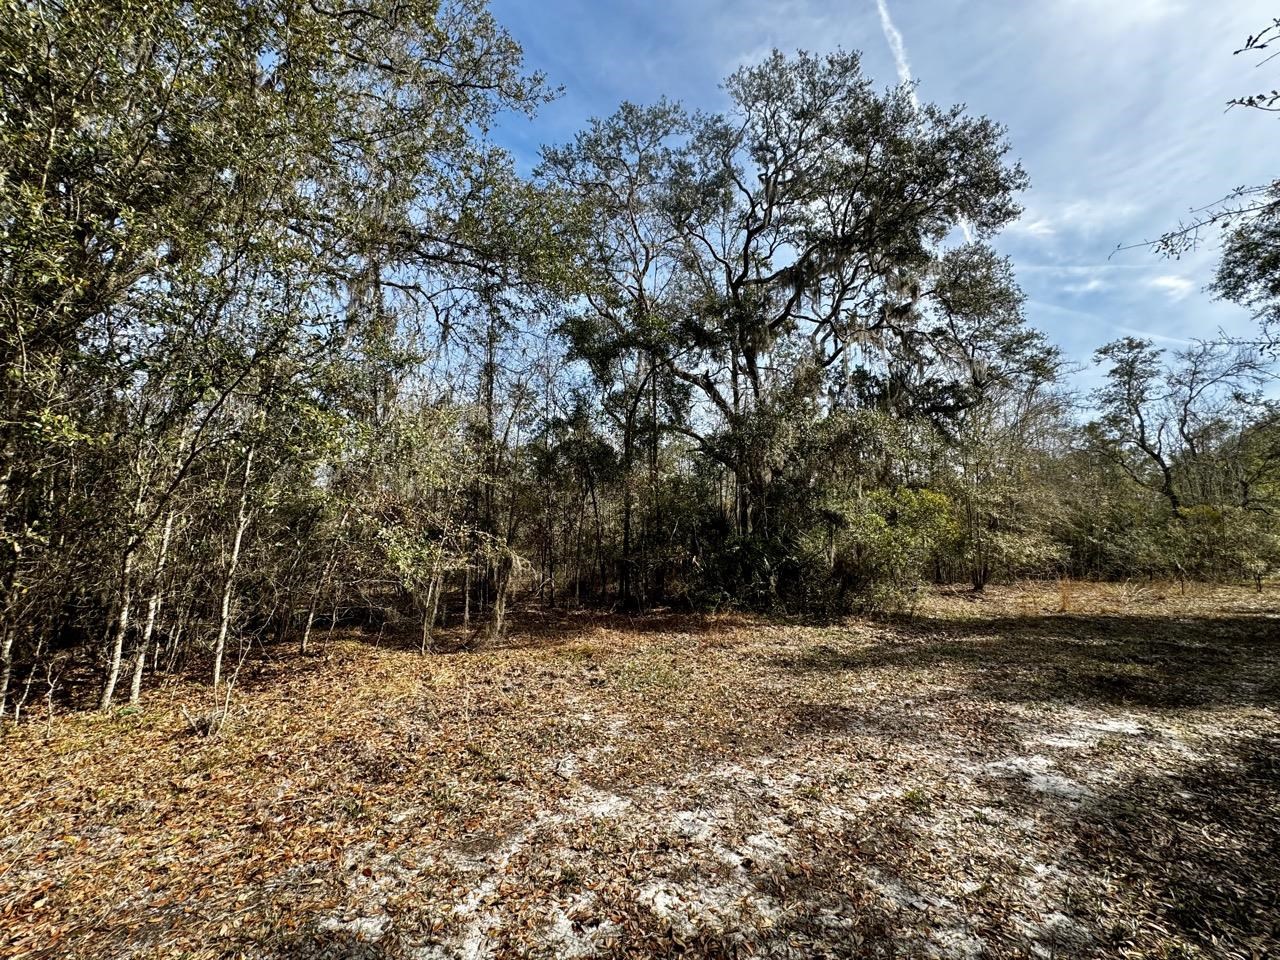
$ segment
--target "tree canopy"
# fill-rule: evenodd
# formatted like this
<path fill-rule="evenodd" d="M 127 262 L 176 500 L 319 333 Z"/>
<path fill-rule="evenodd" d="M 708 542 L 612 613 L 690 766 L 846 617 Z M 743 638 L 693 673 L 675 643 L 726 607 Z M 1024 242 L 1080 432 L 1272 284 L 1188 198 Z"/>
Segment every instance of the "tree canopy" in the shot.
<path fill-rule="evenodd" d="M 100 707 L 140 697 L 150 677 L 194 663 L 223 691 L 254 644 L 289 641 L 309 650 L 317 630 L 411 628 L 425 652 L 445 624 L 476 640 L 502 634 L 511 598 L 547 605 L 742 607 L 823 615 L 908 609 L 922 583 L 1040 576 L 1265 578 L 1276 564 L 1277 426 L 1266 351 L 1210 342 L 1170 358 L 1146 341 L 1123 339 L 1098 350 L 1107 378 L 1092 398 L 1076 402 L 1060 352 L 1026 321 L 1015 265 L 991 246 L 1029 183 L 999 123 L 961 108 L 921 103 L 907 86 L 879 88 L 854 52 L 774 54 L 729 76 L 722 112 L 698 112 L 662 98 L 593 121 L 524 176 L 490 133 L 501 114 L 534 112 L 554 94 L 480 0 L 190 2 L 6 0 L 0 6 L 0 351 L 0 707 L 10 714 L 70 664 L 91 668 Z M 1274 193 L 1261 192 L 1259 206 L 1228 233 L 1216 292 L 1276 321 Z"/>

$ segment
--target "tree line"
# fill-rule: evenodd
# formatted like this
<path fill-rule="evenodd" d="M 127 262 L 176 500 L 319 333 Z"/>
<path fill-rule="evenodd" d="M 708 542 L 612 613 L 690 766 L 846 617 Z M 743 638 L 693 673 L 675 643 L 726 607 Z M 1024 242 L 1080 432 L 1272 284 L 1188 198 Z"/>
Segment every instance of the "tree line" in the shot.
<path fill-rule="evenodd" d="M 1026 323 L 1013 265 L 989 244 L 1016 217 L 1026 179 L 999 123 L 874 84 L 855 53 L 774 55 L 729 77 L 723 112 L 691 112 L 677 103 L 625 104 L 566 143 L 547 146 L 527 177 L 490 134 L 504 112 L 532 113 L 554 94 L 480 0 L 249 0 L 3 1 L 0 5 L 0 354 L 0 712 L 10 716 L 67 672 L 88 666 L 101 708 L 139 698 L 164 673 L 198 667 L 223 691 L 255 643 L 314 644 L 316 633 L 347 623 L 412 632 L 426 652 L 442 625 L 498 637 L 516 594 L 547 606 L 754 608 L 825 615 L 906 608 L 923 583 L 1057 576 L 1266 578 L 1280 557 L 1275 516 L 1280 445 L 1266 324 L 1276 298 L 1274 207 L 1263 203 L 1232 225 L 1216 292 L 1253 308 L 1265 323 L 1257 343 L 1208 342 L 1171 355 L 1135 338 L 1102 346 L 1103 387 L 1081 397 L 1057 348 Z"/>

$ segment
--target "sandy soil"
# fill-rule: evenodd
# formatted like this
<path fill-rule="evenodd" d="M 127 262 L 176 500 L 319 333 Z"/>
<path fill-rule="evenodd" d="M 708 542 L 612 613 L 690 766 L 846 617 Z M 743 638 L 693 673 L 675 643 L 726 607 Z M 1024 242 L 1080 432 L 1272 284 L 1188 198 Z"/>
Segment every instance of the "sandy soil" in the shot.
<path fill-rule="evenodd" d="M 201 736 L 191 725 L 201 688 L 182 678 L 153 695 L 142 712 L 60 712 L 0 733 L 0 957 L 504 958 L 509 957 L 1265 957 L 1280 950 L 1280 589 L 1048 585 L 931 593 L 910 620 L 817 625 L 740 617 L 563 615 L 534 617 L 502 647 L 422 655 L 369 637 L 336 636 L 318 656 L 255 650 L 220 736 Z"/>

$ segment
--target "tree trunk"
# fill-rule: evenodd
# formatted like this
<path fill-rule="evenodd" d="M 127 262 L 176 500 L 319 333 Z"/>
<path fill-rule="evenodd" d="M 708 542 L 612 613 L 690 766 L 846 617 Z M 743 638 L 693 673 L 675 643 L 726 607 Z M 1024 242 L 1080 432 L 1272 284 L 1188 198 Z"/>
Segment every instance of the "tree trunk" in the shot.
<path fill-rule="evenodd" d="M 350 513 L 349 509 L 343 514 L 339 524 L 339 528 L 332 541 L 329 556 L 326 562 L 320 581 L 312 592 L 308 607 L 306 620 L 300 641 L 299 652 L 305 655 L 308 651 L 308 646 L 319 601 L 331 581 L 336 563 L 336 558 L 339 536 L 344 528 Z"/>
<path fill-rule="evenodd" d="M 510 579 L 513 567 L 513 561 L 510 555 L 504 552 L 496 565 L 495 582 L 495 589 L 492 601 L 492 614 L 489 627 L 489 640 L 495 640 L 501 639 L 505 631 L 505 620 Z"/>
<path fill-rule="evenodd" d="M 216 691 L 222 681 L 222 665 L 231 617 L 231 600 L 244 534 L 249 523 L 248 504 L 249 485 L 255 448 L 251 445 L 246 456 L 238 508 L 236 526 L 221 597 L 219 629 L 214 651 L 213 687 Z"/>
<path fill-rule="evenodd" d="M 471 560 L 468 558 L 464 571 L 463 600 L 463 623 L 464 629 L 469 629 L 470 625 L 471 577 Z"/>
<path fill-rule="evenodd" d="M 121 671 L 124 643 L 128 630 L 132 600 L 132 574 L 134 559 L 134 550 L 130 547 L 122 563 L 120 592 L 114 634 L 110 649 L 107 677 L 100 697 L 99 708 L 104 711 L 110 708 Z"/>
<path fill-rule="evenodd" d="M 139 701 L 147 651 L 150 646 L 160 604 L 162 583 L 176 512 L 171 508 L 167 514 L 147 605 L 146 623 L 135 653 L 129 700 L 130 705 L 137 705 Z"/>
<path fill-rule="evenodd" d="M 299 650 L 300 654 L 304 655 L 308 653 L 308 646 L 322 585 L 318 584 L 312 592 L 309 603 L 303 631 L 300 639 Z"/>
<path fill-rule="evenodd" d="M 598 571 L 599 581 L 597 593 L 598 598 L 603 600 L 608 591 L 608 573 L 603 550 L 603 532 L 602 521 L 599 503 L 594 481 L 593 480 L 590 490 L 596 536 L 595 537 L 595 566 Z"/>
<path fill-rule="evenodd" d="M 574 601 L 576 607 L 581 605 L 581 591 L 583 548 L 583 530 L 585 519 L 585 496 L 580 502 L 579 516 L 577 522 L 574 579 Z"/>
<path fill-rule="evenodd" d="M 4 718 L 7 707 L 7 698 L 12 675 L 12 652 L 16 630 L 12 625 L 4 624 L 0 629 L 0 718 Z"/>
<path fill-rule="evenodd" d="M 171 637 L 166 649 L 167 657 L 165 668 L 166 673 L 171 674 L 175 667 L 180 651 L 182 639 L 191 616 L 194 597 L 180 608 L 180 612 Z"/>
<path fill-rule="evenodd" d="M 439 606 L 439 599 L 441 591 L 443 573 L 440 561 L 437 561 L 433 567 L 432 576 L 428 586 L 426 601 L 423 605 L 423 621 L 421 633 L 421 651 L 424 655 L 430 650 L 433 637 L 433 632 Z"/>

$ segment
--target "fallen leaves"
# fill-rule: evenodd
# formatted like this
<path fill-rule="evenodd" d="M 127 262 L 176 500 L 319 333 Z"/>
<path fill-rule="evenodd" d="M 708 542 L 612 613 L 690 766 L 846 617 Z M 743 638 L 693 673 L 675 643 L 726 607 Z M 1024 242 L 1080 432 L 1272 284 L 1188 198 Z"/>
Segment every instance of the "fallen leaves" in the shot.
<path fill-rule="evenodd" d="M 1196 587 L 1190 597 L 1101 587 L 1073 592 L 1074 610 L 1059 614 L 1054 589 L 991 590 L 979 604 L 943 591 L 914 622 L 820 626 L 736 618 L 609 618 L 583 614 L 543 622 L 499 648 L 427 657 L 346 636 L 322 659 L 272 660 L 246 676 L 238 713 L 218 740 L 191 737 L 180 708 L 202 691 L 176 682 L 135 715 L 66 715 L 5 732 L 0 760 L 0 955 L 7 957 L 449 957 L 868 956 L 892 946 L 898 956 L 1174 954 L 1258 958 L 1276 949 L 1277 695 L 1280 671 L 1275 595 Z"/>

